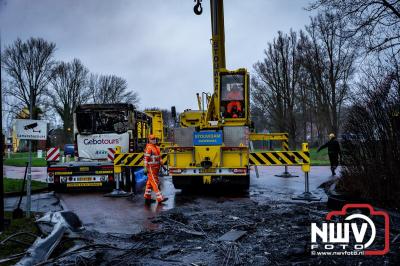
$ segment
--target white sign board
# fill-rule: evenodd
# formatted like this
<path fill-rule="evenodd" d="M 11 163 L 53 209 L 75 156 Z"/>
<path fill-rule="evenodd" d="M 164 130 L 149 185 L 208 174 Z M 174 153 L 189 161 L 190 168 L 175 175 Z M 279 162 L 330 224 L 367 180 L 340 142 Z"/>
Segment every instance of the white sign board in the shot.
<path fill-rule="evenodd" d="M 106 160 L 108 153 L 108 148 L 113 148 L 114 150 L 116 146 L 121 146 L 122 152 L 128 152 L 129 146 L 129 133 L 117 134 L 111 133 L 113 134 L 104 134 L 82 135 L 77 135 L 77 139 L 78 153 L 79 157 L 83 158 L 92 159 L 102 159 Z"/>
<path fill-rule="evenodd" d="M 46 140 L 47 138 L 47 121 L 41 120 L 16 119 L 16 131 L 17 137 L 18 139 L 37 140 Z"/>

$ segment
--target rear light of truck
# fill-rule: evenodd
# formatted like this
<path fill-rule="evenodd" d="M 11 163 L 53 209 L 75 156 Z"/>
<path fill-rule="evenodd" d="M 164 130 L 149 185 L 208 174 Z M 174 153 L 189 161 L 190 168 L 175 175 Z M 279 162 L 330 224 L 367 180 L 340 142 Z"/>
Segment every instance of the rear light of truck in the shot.
<path fill-rule="evenodd" d="M 113 175 L 109 175 L 108 178 L 108 182 L 113 182 L 114 180 L 114 179 Z"/>
<path fill-rule="evenodd" d="M 56 171 L 67 171 L 67 168 L 63 167 L 49 167 L 47 171 L 49 172 Z"/>
<path fill-rule="evenodd" d="M 233 173 L 238 174 L 242 174 L 247 173 L 247 169 L 245 168 L 240 168 L 236 169 L 233 169 Z"/>
<path fill-rule="evenodd" d="M 100 169 L 105 169 L 109 170 L 114 168 L 114 166 L 112 165 L 106 165 L 104 166 L 100 166 Z"/>
<path fill-rule="evenodd" d="M 60 183 L 60 176 L 54 176 L 54 183 L 56 184 Z"/>

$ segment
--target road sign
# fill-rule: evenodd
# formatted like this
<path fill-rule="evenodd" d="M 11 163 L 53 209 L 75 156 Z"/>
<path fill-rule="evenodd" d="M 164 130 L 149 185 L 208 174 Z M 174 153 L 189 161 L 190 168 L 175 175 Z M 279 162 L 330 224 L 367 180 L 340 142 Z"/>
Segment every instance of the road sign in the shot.
<path fill-rule="evenodd" d="M 34 140 L 46 140 L 47 138 L 47 122 L 42 120 L 17 119 L 16 120 L 16 128 L 17 138 L 21 139 Z"/>

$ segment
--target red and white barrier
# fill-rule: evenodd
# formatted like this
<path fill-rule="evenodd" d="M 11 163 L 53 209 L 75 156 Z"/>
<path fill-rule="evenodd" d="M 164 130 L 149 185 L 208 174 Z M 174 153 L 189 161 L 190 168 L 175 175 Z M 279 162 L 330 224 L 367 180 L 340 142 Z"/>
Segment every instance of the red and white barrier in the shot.
<path fill-rule="evenodd" d="M 47 150 L 46 160 L 49 161 L 60 161 L 60 148 L 58 147 L 52 147 Z"/>
<path fill-rule="evenodd" d="M 115 149 L 113 148 L 108 148 L 107 157 L 108 161 L 114 162 L 112 161 L 114 161 Z"/>

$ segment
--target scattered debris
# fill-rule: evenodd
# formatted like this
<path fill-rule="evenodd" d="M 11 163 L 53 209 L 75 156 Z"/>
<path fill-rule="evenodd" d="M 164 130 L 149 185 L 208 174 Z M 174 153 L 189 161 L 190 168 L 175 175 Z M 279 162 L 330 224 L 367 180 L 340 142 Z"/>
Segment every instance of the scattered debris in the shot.
<path fill-rule="evenodd" d="M 389 264 L 400 264 L 400 257 L 396 254 L 400 246 L 400 236 L 397 230 L 398 220 L 391 222 L 391 253 L 381 258 L 377 256 L 338 256 L 333 258 L 328 256 L 312 256 L 310 249 L 310 223 L 322 221 L 329 211 L 324 202 L 306 203 L 277 200 L 268 200 L 261 202 L 255 202 L 249 199 L 232 200 L 224 197 L 224 201 L 206 201 L 206 204 L 193 203 L 173 209 L 161 212 L 157 216 L 145 221 L 149 224 L 157 224 L 131 236 L 120 234 L 106 234 L 94 231 L 85 230 L 76 234 L 70 233 L 66 239 L 65 234 L 57 248 L 47 260 L 42 261 L 39 265 L 149 265 L 191 265 L 195 266 L 212 265 L 327 265 L 334 264 L 341 265 L 364 264 L 368 265 Z M 57 223 L 57 219 L 65 219 L 61 214 L 49 214 L 39 221 Z M 80 240 L 79 244 L 62 249 L 64 241 Z M 71 222 L 78 230 L 81 225 L 78 219 Z"/>
<path fill-rule="evenodd" d="M 62 211 L 60 212 L 50 212 L 41 218 L 36 221 L 39 223 L 49 223 L 54 225 L 52 232 L 48 236 L 44 238 L 38 237 L 31 247 L 27 250 L 26 255 L 15 265 L 34 265 L 42 262 L 47 260 L 58 245 L 66 232 L 69 231 L 75 232 L 82 228 L 82 224 L 78 217 L 74 213 L 66 211 Z"/>
<path fill-rule="evenodd" d="M 200 232 L 184 228 L 178 228 L 178 230 L 191 235 L 199 236 L 203 236 L 206 235 L 202 232 Z"/>
<path fill-rule="evenodd" d="M 79 256 L 80 265 L 94 265 L 105 264 L 120 265 L 135 264 L 158 265 L 162 264 L 175 265 L 241 265 L 245 264 L 258 265 L 270 264 L 275 265 L 322 265 L 335 263 L 339 265 L 360 263 L 365 264 L 379 264 L 383 258 L 368 256 L 345 257 L 312 256 L 310 252 L 310 223 L 322 221 L 328 212 L 325 203 L 310 203 L 271 201 L 257 204 L 249 199 L 238 201 L 226 200 L 222 202 L 208 202 L 204 212 L 198 204 L 192 204 L 160 213 L 149 222 L 158 223 L 155 229 L 149 229 L 133 235 L 130 238 L 106 235 L 94 232 L 86 232 L 96 244 L 50 261 L 55 263 L 62 264 L 75 263 L 75 259 Z M 396 264 L 399 259 L 396 253 L 400 244 L 398 240 L 391 247 L 391 253 L 384 258 L 392 264 Z"/>
<path fill-rule="evenodd" d="M 218 237 L 218 241 L 229 241 L 233 242 L 236 241 L 242 237 L 247 233 L 247 231 L 235 230 L 230 230 L 230 231 L 226 233 L 219 238 Z"/>

